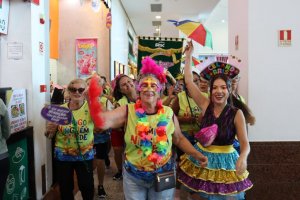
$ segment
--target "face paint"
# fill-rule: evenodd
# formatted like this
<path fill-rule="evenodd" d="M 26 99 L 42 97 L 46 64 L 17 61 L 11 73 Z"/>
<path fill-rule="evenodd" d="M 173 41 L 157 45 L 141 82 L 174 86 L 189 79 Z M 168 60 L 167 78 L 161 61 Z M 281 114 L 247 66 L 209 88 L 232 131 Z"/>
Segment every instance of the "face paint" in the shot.
<path fill-rule="evenodd" d="M 138 91 L 143 92 L 147 91 L 158 92 L 161 90 L 161 86 L 156 79 L 150 76 L 145 78 L 144 77 L 143 82 L 140 83 L 138 87 Z"/>

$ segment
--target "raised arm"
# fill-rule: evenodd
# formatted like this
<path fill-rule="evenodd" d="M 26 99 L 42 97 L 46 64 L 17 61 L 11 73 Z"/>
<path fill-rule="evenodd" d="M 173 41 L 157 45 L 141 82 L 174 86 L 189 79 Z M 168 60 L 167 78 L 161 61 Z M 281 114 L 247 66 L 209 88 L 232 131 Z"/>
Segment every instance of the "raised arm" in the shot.
<path fill-rule="evenodd" d="M 193 50 L 193 45 L 191 41 L 189 41 L 185 49 L 186 60 L 185 61 L 184 73 L 186 86 L 189 92 L 189 93 L 194 100 L 197 105 L 202 109 L 202 113 L 205 113 L 205 111 L 209 104 L 209 99 L 201 93 L 201 92 L 197 85 L 193 82 L 193 78 L 191 66 L 190 64 Z"/>
<path fill-rule="evenodd" d="M 103 125 L 100 127 L 96 127 L 104 130 L 105 130 L 109 128 L 119 128 L 124 126 L 125 125 L 126 117 L 126 106 L 122 106 L 110 111 L 99 113 L 98 117 L 102 118 L 103 122 Z"/>
<path fill-rule="evenodd" d="M 98 99 L 99 96 L 101 96 L 102 90 L 101 86 L 99 86 L 98 81 L 99 77 L 92 77 L 90 83 L 88 90 L 88 101 L 90 112 L 90 114 L 93 120 L 95 128 L 98 129 L 105 130 L 109 128 L 117 128 L 121 127 L 125 124 L 126 118 L 126 106 L 122 106 L 115 109 L 116 110 L 108 111 L 104 111 L 101 107 L 101 105 Z"/>
<path fill-rule="evenodd" d="M 246 127 L 245 118 L 241 110 L 238 110 L 235 117 L 234 122 L 236 128 L 237 134 L 238 139 L 240 143 L 240 156 L 236 164 L 236 171 L 238 175 L 241 175 L 247 168 L 247 159 L 250 152 L 250 148 L 249 141 L 247 136 L 247 132 Z"/>

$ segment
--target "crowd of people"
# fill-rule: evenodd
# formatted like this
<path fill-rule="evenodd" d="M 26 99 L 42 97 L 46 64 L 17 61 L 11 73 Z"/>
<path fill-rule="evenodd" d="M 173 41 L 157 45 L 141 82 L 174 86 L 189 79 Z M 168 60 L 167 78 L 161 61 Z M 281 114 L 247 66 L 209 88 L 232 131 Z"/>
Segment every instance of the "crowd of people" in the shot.
<path fill-rule="evenodd" d="M 193 50 L 192 42 L 188 42 L 185 51 L 186 60 L 183 74 L 179 74 L 176 79 L 149 57 L 143 59 L 141 68 L 137 79 L 133 79 L 123 73 L 119 75 L 109 84 L 105 77 L 98 74 L 94 74 L 86 80 L 80 79 L 74 79 L 68 85 L 65 92 L 65 102 L 62 106 L 68 108 L 72 113 L 72 123 L 65 125 L 59 125 L 52 122 L 47 122 L 45 136 L 55 140 L 54 150 L 55 164 L 62 199 L 73 199 L 73 173 L 76 172 L 78 183 L 83 199 L 93 199 L 94 193 L 93 171 L 96 167 L 99 182 L 97 194 L 101 199 L 110 195 L 105 192 L 105 165 L 109 165 L 108 154 L 112 146 L 117 170 L 112 179 L 122 181 L 124 193 L 126 200 L 179 199 L 180 192 L 184 190 L 190 195 L 186 198 L 195 199 L 245 199 L 245 192 L 253 186 L 248 178 L 247 163 L 247 158 L 250 152 L 250 147 L 247 135 L 247 124 L 254 125 L 255 117 L 247 106 L 244 99 L 237 93 L 237 85 L 240 78 L 239 74 L 232 74 L 218 73 L 213 76 L 202 76 L 191 68 L 190 61 Z M 163 190 L 158 189 L 157 177 L 161 172 L 172 172 L 177 182 Z"/>

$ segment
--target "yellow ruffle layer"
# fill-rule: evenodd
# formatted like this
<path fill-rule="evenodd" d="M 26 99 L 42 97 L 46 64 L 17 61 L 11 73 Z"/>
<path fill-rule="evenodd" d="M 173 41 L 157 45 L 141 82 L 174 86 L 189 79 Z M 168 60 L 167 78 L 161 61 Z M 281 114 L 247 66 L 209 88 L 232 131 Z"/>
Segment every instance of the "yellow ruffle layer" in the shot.
<path fill-rule="evenodd" d="M 187 157 L 187 155 L 183 155 L 181 158 L 181 161 L 179 165 L 182 171 L 189 175 L 189 176 L 197 179 L 206 180 L 212 181 L 216 183 L 233 183 L 242 181 L 248 177 L 249 173 L 247 170 L 240 176 L 236 174 L 235 170 L 230 170 L 232 171 L 222 169 L 216 170 L 214 170 L 206 168 L 199 167 L 193 164 Z"/>

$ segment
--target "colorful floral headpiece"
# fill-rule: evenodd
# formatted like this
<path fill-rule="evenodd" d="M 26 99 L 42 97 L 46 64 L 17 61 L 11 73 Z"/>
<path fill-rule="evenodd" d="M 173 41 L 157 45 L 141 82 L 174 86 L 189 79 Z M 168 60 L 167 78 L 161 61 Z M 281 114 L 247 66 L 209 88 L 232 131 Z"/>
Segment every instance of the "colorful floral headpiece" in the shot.
<path fill-rule="evenodd" d="M 142 61 L 142 67 L 140 71 L 140 75 L 145 75 L 150 74 L 155 76 L 160 82 L 160 84 L 163 84 L 167 82 L 166 75 L 164 72 L 164 68 L 161 66 L 156 64 L 156 62 L 151 58 L 147 56 Z"/>
<path fill-rule="evenodd" d="M 199 67 L 200 71 L 201 71 L 200 76 L 201 77 L 209 81 L 213 76 L 220 74 L 224 74 L 230 78 L 230 79 L 234 79 L 235 78 L 239 75 L 240 71 L 239 69 L 241 64 L 240 65 L 241 60 L 236 58 L 235 56 L 222 55 L 218 55 L 216 56 L 207 58 L 204 62 L 203 61 Z"/>

